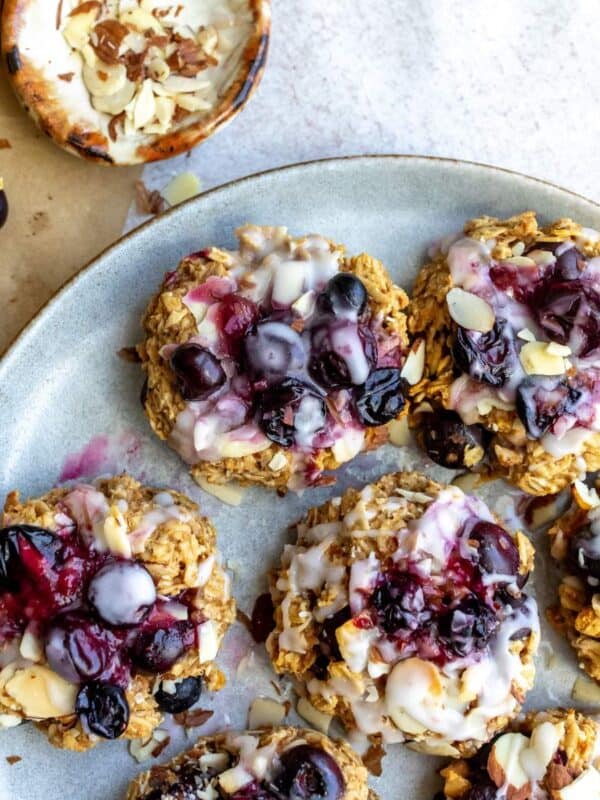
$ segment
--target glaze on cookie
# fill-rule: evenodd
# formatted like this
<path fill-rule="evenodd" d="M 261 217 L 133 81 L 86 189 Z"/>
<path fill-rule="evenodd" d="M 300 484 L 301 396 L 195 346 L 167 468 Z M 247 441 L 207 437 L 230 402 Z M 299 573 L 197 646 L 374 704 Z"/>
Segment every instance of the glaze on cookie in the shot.
<path fill-rule="evenodd" d="M 558 590 L 558 604 L 549 610 L 548 615 L 551 623 L 566 636 L 576 653 L 579 665 L 594 679 L 600 681 L 600 499 L 596 491 L 577 481 L 572 488 L 572 505 L 549 530 L 551 541 L 551 553 L 563 570 Z"/>
<path fill-rule="evenodd" d="M 534 559 L 530 543 L 520 532 L 514 537 L 499 525 L 485 504 L 454 486 L 443 486 L 415 473 L 397 473 L 359 490 L 353 489 L 313 510 L 296 526 L 297 541 L 284 549 L 280 570 L 273 575 L 271 585 L 276 625 L 266 644 L 277 672 L 291 674 L 303 683 L 310 701 L 321 711 L 340 718 L 348 730 L 369 737 L 372 743 L 410 741 L 417 750 L 456 756 L 470 753 L 514 717 L 534 679 L 533 656 L 540 635 L 536 603 L 522 592 Z"/>
<path fill-rule="evenodd" d="M 358 757 L 345 743 L 334 741 L 315 731 L 292 728 L 277 728 L 272 730 L 233 732 L 201 738 L 192 749 L 180 755 L 163 765 L 154 767 L 136 778 L 131 784 L 126 800 L 172 800 L 176 798 L 198 798 L 232 800 L 296 800 L 314 798 L 326 800 L 378 800 L 367 786 L 367 771 Z"/>
<path fill-rule="evenodd" d="M 32 719 L 55 746 L 82 751 L 104 739 L 149 737 L 162 718 L 162 711 L 180 712 L 197 701 L 203 684 L 212 691 L 221 688 L 225 679 L 213 662 L 223 636 L 234 617 L 235 607 L 215 544 L 215 531 L 193 502 L 177 492 L 147 488 L 129 476 L 53 490 L 41 497 L 21 503 L 17 491 L 8 496 L 0 522 L 0 727 L 10 727 Z"/>
<path fill-rule="evenodd" d="M 409 332 L 425 345 L 425 374 L 413 391 L 413 421 L 420 429 L 420 441 L 433 460 L 447 467 L 487 469 L 506 478 L 527 492 L 538 495 L 555 494 L 587 471 L 600 469 L 600 236 L 566 218 L 540 228 L 533 211 L 503 221 L 486 216 L 466 223 L 464 234 L 449 238 L 432 249 L 431 260 L 417 277 L 409 317 Z"/>
<path fill-rule="evenodd" d="M 485 746 L 471 759 L 454 761 L 441 771 L 445 789 L 433 800 L 598 800 L 600 796 L 600 773 L 597 768 L 600 757 L 600 728 L 597 722 L 573 710 L 554 709 L 532 713 L 512 725 L 509 731 L 500 734 L 492 743 Z"/>
<path fill-rule="evenodd" d="M 148 307 L 144 321 L 146 339 L 138 349 L 147 378 L 143 394 L 143 404 L 153 429 L 189 464 L 195 480 L 222 483 L 234 479 L 246 484 L 256 483 L 283 490 L 334 482 L 330 472 L 362 451 L 382 444 L 388 437 L 387 423 L 407 412 L 404 397 L 411 374 L 402 373 L 407 347 L 404 292 L 392 283 L 382 264 L 371 256 L 344 257 L 343 248 L 316 234 L 292 239 L 285 228 L 246 226 L 238 230 L 239 250 L 232 251 L 210 248 L 186 257 L 174 272 L 169 273 Z"/>

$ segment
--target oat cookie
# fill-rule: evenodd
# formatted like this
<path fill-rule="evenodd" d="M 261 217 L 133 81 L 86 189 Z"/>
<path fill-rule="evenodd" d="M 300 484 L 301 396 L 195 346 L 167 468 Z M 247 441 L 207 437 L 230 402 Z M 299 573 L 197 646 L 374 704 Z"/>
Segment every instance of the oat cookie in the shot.
<path fill-rule="evenodd" d="M 484 747 L 471 759 L 454 761 L 441 771 L 444 782 L 444 791 L 433 800 L 550 800 L 598 800 L 600 793 L 600 727 L 598 723 L 574 710 L 555 709 L 531 713 L 513 724 L 509 730 Z"/>
<path fill-rule="evenodd" d="M 600 234 L 565 218 L 541 228 L 533 211 L 504 220 L 487 217 L 468 221 L 462 235 L 448 238 L 432 249 L 431 260 L 418 275 L 409 313 L 409 331 L 425 348 L 425 373 L 422 381 L 413 388 L 413 421 L 420 429 L 421 442 L 434 461 L 450 467 L 484 468 L 509 480 L 523 490 L 534 495 L 556 494 L 585 472 L 600 469 Z"/>
<path fill-rule="evenodd" d="M 223 483 L 234 479 L 244 484 L 258 484 L 282 490 L 334 482 L 330 472 L 365 449 L 377 447 L 388 439 L 387 423 L 406 414 L 404 395 L 409 381 L 419 380 L 414 357 L 407 360 L 406 293 L 393 284 L 381 262 L 365 254 L 350 258 L 344 255 L 343 248 L 317 234 L 293 239 L 284 228 L 247 225 L 238 230 L 239 250 L 231 251 L 209 248 L 184 258 L 176 270 L 167 275 L 158 294 L 150 302 L 144 320 L 146 340 L 138 347 L 146 377 L 142 403 L 155 433 L 169 443 L 190 466 L 193 477 L 200 482 Z"/>
<path fill-rule="evenodd" d="M 533 564 L 533 548 L 520 532 L 513 537 L 499 525 L 485 504 L 454 486 L 443 486 L 415 473 L 397 473 L 311 509 L 297 527 L 297 543 L 285 547 L 281 567 L 271 578 L 276 625 L 266 644 L 277 672 L 290 673 L 304 684 L 309 699 L 319 711 L 340 717 L 348 730 L 368 736 L 372 743 L 410 741 L 416 750 L 455 756 L 469 754 L 499 731 L 517 712 L 534 678 L 533 656 L 540 635 L 536 604 L 521 591 Z"/>
<path fill-rule="evenodd" d="M 234 800 L 294 800 L 311 797 L 327 800 L 378 800 L 367 788 L 367 771 L 358 757 L 345 743 L 334 741 L 316 731 L 287 727 L 266 730 L 225 733 L 199 739 L 192 749 L 176 757 L 165 765 L 157 766 L 138 776 L 131 784 L 126 800 L 162 800 L 206 798 L 230 798 Z"/>
<path fill-rule="evenodd" d="M 215 543 L 215 531 L 191 500 L 175 491 L 147 488 L 128 475 L 53 490 L 42 497 L 21 502 L 17 491 L 8 495 L 0 522 L 0 727 L 9 727 L 32 719 L 54 745 L 83 752 L 105 738 L 148 738 L 161 721 L 163 711 L 182 711 L 197 700 L 203 683 L 211 691 L 222 687 L 225 678 L 213 663 L 223 636 L 234 618 L 235 607 Z"/>
<path fill-rule="evenodd" d="M 576 652 L 578 663 L 595 680 L 600 681 L 600 499 L 595 489 L 591 489 L 577 480 L 572 488 L 573 500 L 571 507 L 549 530 L 552 555 L 564 569 L 558 591 L 558 605 L 547 612 L 552 624 L 565 635 Z"/>

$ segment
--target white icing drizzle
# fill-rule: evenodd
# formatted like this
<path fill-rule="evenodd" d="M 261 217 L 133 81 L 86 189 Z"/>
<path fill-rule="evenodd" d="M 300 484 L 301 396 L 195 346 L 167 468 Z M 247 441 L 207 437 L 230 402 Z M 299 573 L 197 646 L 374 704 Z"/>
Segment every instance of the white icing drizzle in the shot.
<path fill-rule="evenodd" d="M 427 732 L 433 742 L 441 737 L 450 741 L 486 740 L 488 723 L 497 717 L 515 715 L 519 705 L 518 696 L 528 688 L 531 667 L 523 667 L 519 653 L 512 653 L 512 636 L 526 628 L 538 639 L 539 623 L 535 601 L 529 597 L 517 609 L 505 606 L 495 634 L 483 652 L 449 661 L 440 667 L 419 657 L 398 658 L 397 644 L 377 627 L 358 628 L 351 620 L 337 628 L 336 636 L 342 657 L 353 674 L 349 677 L 337 674 L 324 680 L 311 679 L 307 686 L 309 693 L 329 698 L 341 695 L 348 700 L 360 732 L 367 734 L 382 733 L 386 742 L 401 741 L 405 732 L 419 734 Z M 304 654 L 308 647 L 305 632 L 313 618 L 320 623 L 328 614 L 303 612 L 300 623 L 289 615 L 294 602 L 307 591 L 341 598 L 335 609 L 349 603 L 353 619 L 364 610 L 382 568 L 374 551 L 345 568 L 330 561 L 329 549 L 342 538 L 370 537 L 382 532 L 372 528 L 373 518 L 382 507 L 373 503 L 373 486 L 363 488 L 354 508 L 347 512 L 341 523 L 322 523 L 310 529 L 304 522 L 298 526 L 298 544 L 286 546 L 281 564 L 287 572 L 281 573 L 275 588 L 283 595 L 280 604 L 283 621 L 278 643 L 282 649 Z M 444 487 L 418 518 L 409 522 L 404 529 L 388 532 L 396 537 L 396 550 L 391 557 L 398 563 L 409 560 L 413 570 L 435 583 L 446 569 L 449 557 L 458 547 L 462 557 L 473 556 L 473 548 L 468 541 L 468 519 L 496 522 L 487 506 L 477 498 L 465 495 L 457 486 Z M 401 496 L 391 496 L 382 508 L 393 513 L 411 500 Z M 374 682 L 387 674 L 385 689 Z M 507 575 L 492 577 L 509 584 Z"/>
<path fill-rule="evenodd" d="M 202 401 L 188 401 L 177 417 L 168 442 L 188 464 L 232 458 L 240 458 L 266 450 L 272 444 L 252 418 L 250 402 L 246 402 L 247 377 L 238 373 L 234 361 L 227 357 L 227 345 L 218 326 L 219 299 L 233 292 L 256 303 L 291 312 L 293 316 L 309 321 L 305 331 L 298 333 L 287 322 L 262 323 L 277 329 L 277 340 L 287 341 L 297 357 L 289 366 L 289 374 L 314 387 L 306 362 L 315 322 L 321 319 L 315 305 L 317 295 L 340 269 L 342 252 L 331 248 L 329 240 L 316 234 L 294 239 L 288 235 L 287 229 L 246 225 L 236 232 L 240 242 L 238 250 L 227 251 L 228 275 L 211 277 L 203 284 L 188 291 L 182 300 L 195 316 L 198 332 L 189 340 L 207 348 L 219 358 L 227 376 L 224 386 L 211 397 Z M 364 448 L 365 434 L 351 410 L 351 397 L 347 389 L 328 392 L 329 414 L 325 414 L 321 400 L 306 395 L 294 415 L 294 443 L 289 488 L 301 489 L 313 479 L 311 472 L 316 469 L 310 457 L 316 449 L 332 448 L 336 461 L 344 464 Z M 357 325 L 358 311 L 335 309 L 337 313 L 337 323 L 329 323 L 323 334 L 332 350 L 344 359 L 353 385 L 364 384 L 371 369 Z M 398 337 L 389 334 L 379 337 L 379 364 L 394 367 L 398 361 Z M 284 356 L 282 347 L 260 344 L 265 365 L 275 368 Z M 167 360 L 176 346 L 170 344 L 162 347 L 161 354 Z M 375 335 L 382 321 L 373 319 Z"/>
<path fill-rule="evenodd" d="M 504 291 L 497 288 L 491 280 L 489 269 L 496 263 L 491 256 L 495 241 L 483 242 L 464 237 L 453 242 L 448 248 L 447 261 L 454 286 L 472 292 L 487 301 L 493 309 L 496 317 L 504 319 L 512 330 L 515 346 L 518 352 L 527 342 L 517 333 L 526 331 L 528 337 L 539 342 L 550 342 L 548 335 L 540 326 L 527 305 L 515 299 L 511 288 Z M 521 360 L 517 357 L 505 386 L 493 387 L 474 380 L 464 374 L 455 379 L 450 390 L 450 407 L 458 412 L 466 424 L 476 424 L 493 409 L 514 410 L 517 387 L 526 376 Z M 555 423 L 553 431 L 545 434 L 539 441 L 543 448 L 555 458 L 581 454 L 590 436 L 600 431 L 600 389 L 591 390 L 580 386 L 582 397 L 578 402 L 578 417 L 566 414 Z M 567 364 L 582 372 L 598 365 L 598 354 L 584 358 L 570 355 Z M 522 274 L 528 269 L 537 274 L 555 261 L 553 254 L 535 251 L 545 257 L 533 266 L 518 265 Z M 600 289 L 600 260 L 591 258 L 585 274 Z M 574 327 L 568 343 L 573 352 L 577 351 L 579 331 Z M 569 239 L 556 249 L 556 257 L 572 247 L 573 243 Z"/>

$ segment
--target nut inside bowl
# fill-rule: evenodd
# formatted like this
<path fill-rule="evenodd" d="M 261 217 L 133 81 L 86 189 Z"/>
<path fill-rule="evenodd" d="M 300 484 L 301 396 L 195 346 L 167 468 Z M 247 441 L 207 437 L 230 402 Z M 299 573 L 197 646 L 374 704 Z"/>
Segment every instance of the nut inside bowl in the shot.
<path fill-rule="evenodd" d="M 208 137 L 241 109 L 260 81 L 267 55 L 270 25 L 270 0 L 68 0 L 5 0 L 2 15 L 2 49 L 12 84 L 23 105 L 43 131 L 70 152 L 90 160 L 119 165 L 155 161 L 183 153 Z"/>

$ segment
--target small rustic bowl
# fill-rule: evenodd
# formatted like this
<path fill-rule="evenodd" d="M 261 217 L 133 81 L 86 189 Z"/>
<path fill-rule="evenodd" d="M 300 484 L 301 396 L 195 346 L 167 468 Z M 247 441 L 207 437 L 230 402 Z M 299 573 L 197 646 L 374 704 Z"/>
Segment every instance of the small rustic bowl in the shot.
<path fill-rule="evenodd" d="M 92 107 L 90 95 L 83 81 L 81 58 L 68 46 L 60 28 L 63 0 L 5 0 L 2 11 L 1 46 L 10 80 L 21 103 L 44 133 L 69 152 L 85 159 L 111 165 L 128 165 L 166 159 L 187 151 L 206 139 L 241 110 L 259 84 L 265 66 L 269 42 L 271 17 L 270 0 L 249 0 L 249 9 L 252 16 L 251 30 L 240 54 L 232 77 L 228 73 L 222 85 L 216 85 L 218 101 L 210 111 L 193 113 L 161 134 L 146 134 L 139 132 L 134 136 L 121 135 L 114 142 L 108 131 L 109 115 L 97 111 Z"/>

